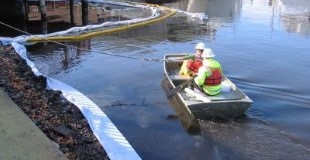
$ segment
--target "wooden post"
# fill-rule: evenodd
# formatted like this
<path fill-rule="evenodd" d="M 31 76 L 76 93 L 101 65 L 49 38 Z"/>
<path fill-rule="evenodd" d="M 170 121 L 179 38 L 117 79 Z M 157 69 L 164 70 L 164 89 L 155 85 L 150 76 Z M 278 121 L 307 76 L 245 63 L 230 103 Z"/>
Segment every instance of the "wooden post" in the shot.
<path fill-rule="evenodd" d="M 55 1 L 53 1 L 52 9 L 55 10 Z"/>
<path fill-rule="evenodd" d="M 88 23 L 88 0 L 81 0 L 82 4 L 82 25 L 87 25 Z"/>
<path fill-rule="evenodd" d="M 63 66 L 64 70 L 67 70 L 69 65 L 68 56 L 70 48 L 68 47 L 64 47 L 64 58 L 62 62 L 63 62 Z"/>
<path fill-rule="evenodd" d="M 40 4 L 41 20 L 41 26 L 42 32 L 43 34 L 47 34 L 48 33 L 47 28 L 47 17 L 46 19 L 47 15 L 46 17 L 47 14 L 45 2 L 45 0 L 40 0 Z"/>
<path fill-rule="evenodd" d="M 28 14 L 26 0 L 21 0 L 20 3 L 20 11 L 22 15 L 22 20 L 20 21 L 22 30 L 27 31 L 27 24 L 29 20 L 28 18 Z"/>
<path fill-rule="evenodd" d="M 46 9 L 45 0 L 40 0 L 40 5 L 41 19 L 42 21 L 46 21 L 47 20 L 46 15 L 46 11 L 47 13 Z"/>
<path fill-rule="evenodd" d="M 74 0 L 70 0 L 70 23 L 73 24 L 74 24 Z"/>
<path fill-rule="evenodd" d="M 47 23 L 46 19 L 45 21 L 41 21 L 41 24 L 42 34 L 47 34 L 48 32 Z"/>
<path fill-rule="evenodd" d="M 24 19 L 23 17 L 24 21 L 25 22 L 27 23 L 28 21 L 28 11 L 27 6 L 26 2 L 27 4 L 26 0 L 22 0 L 21 3 L 21 11 L 23 15 Z"/>

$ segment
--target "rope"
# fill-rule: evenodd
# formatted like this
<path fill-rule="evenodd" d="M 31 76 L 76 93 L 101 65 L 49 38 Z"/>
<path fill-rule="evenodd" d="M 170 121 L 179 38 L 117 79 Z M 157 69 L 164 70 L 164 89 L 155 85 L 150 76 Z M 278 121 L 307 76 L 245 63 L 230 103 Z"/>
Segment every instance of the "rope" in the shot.
<path fill-rule="evenodd" d="M 24 31 L 0 21 L 0 24 L 17 31 L 22 33 L 28 35 L 38 38 L 42 40 L 44 40 L 48 42 L 54 43 L 59 45 L 71 48 L 88 52 L 94 52 L 99 53 L 110 56 L 125 58 L 129 59 L 140 60 L 141 58 L 128 56 L 122 55 L 117 55 L 110 53 L 108 53 L 96 50 L 90 50 L 66 44 L 51 40 L 47 38 L 45 38 L 39 37 L 28 32 Z M 152 58 L 142 58 L 142 62 L 143 61 L 150 61 L 161 62 L 164 60 Z"/>

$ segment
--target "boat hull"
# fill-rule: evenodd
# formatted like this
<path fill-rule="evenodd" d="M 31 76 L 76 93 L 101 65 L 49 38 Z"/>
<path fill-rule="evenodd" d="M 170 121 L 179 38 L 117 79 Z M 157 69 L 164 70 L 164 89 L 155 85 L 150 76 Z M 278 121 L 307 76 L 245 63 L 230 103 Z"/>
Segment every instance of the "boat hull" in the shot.
<path fill-rule="evenodd" d="M 199 100 L 191 95 L 182 90 L 170 97 L 170 99 L 176 102 L 175 106 L 177 113 L 186 114 L 190 121 L 193 121 L 193 119 L 230 119 L 237 118 L 243 116 L 246 111 L 252 104 L 252 100 L 247 96 L 227 78 L 225 76 L 225 80 L 229 82 L 234 87 L 234 91 L 226 93 L 221 93 L 221 95 L 215 96 L 208 96 L 204 94 L 202 96 L 211 100 L 208 102 Z M 165 88 L 167 93 L 168 93 L 179 85 L 185 82 L 190 77 L 186 77 L 177 75 L 180 67 L 182 65 L 182 61 L 179 62 L 175 61 L 166 61 L 164 65 L 165 71 L 165 79 L 167 80 L 167 84 Z M 166 55 L 164 59 L 175 58 L 183 55 Z M 196 94 L 202 94 L 201 92 Z"/>

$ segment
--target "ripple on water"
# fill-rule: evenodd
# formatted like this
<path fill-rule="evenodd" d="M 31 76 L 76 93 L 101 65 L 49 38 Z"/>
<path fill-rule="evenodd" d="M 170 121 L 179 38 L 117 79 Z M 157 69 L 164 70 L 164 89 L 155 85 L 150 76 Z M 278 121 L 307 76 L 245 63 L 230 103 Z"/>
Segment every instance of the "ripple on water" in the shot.
<path fill-rule="evenodd" d="M 202 135 L 209 138 L 214 141 L 236 153 L 241 157 L 245 159 L 308 159 L 310 156 L 310 148 L 304 144 L 300 142 L 296 136 L 269 124 L 261 120 L 254 118 L 249 118 L 249 117 L 244 120 L 239 120 L 239 122 L 234 122 L 234 121 L 222 123 L 206 121 L 201 122 L 201 127 Z"/>

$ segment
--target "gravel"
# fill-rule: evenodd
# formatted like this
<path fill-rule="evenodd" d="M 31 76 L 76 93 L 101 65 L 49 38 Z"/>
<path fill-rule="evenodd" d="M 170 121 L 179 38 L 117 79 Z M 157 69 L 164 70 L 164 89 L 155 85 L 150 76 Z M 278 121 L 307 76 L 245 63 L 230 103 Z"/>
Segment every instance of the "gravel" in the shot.
<path fill-rule="evenodd" d="M 0 45 L 0 66 L 1 70 L 0 75 L 0 86 L 37 126 L 53 141 L 58 144 L 61 151 L 65 154 L 68 159 L 80 159 L 78 160 L 101 159 L 105 160 L 109 159 L 103 148 L 92 132 L 85 118 L 76 106 L 61 96 L 61 91 L 55 91 L 46 89 L 46 78 L 42 76 L 36 77 L 23 59 L 15 52 L 13 47 L 8 45 L 4 46 Z"/>

